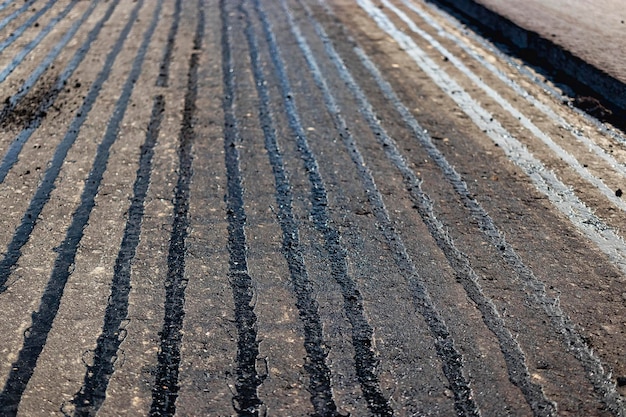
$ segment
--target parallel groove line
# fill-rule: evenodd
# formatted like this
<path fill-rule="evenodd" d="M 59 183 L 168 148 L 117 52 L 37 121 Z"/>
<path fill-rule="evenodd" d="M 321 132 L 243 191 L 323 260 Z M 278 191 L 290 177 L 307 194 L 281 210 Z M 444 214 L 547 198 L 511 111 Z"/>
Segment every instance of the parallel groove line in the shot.
<path fill-rule="evenodd" d="M 58 249 L 58 255 L 37 311 L 32 314 L 32 326 L 25 332 L 23 345 L 13 366 L 0 397 L 0 409 L 5 416 L 15 416 L 23 393 L 34 371 L 39 357 L 45 345 L 54 320 L 58 312 L 66 284 L 72 272 L 77 250 L 95 203 L 95 199 L 107 165 L 111 147 L 118 137 L 120 125 L 130 100 L 131 95 L 140 73 L 149 44 L 158 22 L 163 0 L 159 0 L 156 6 L 149 26 L 144 33 L 143 39 L 132 65 L 101 142 L 98 147 L 96 155 L 81 196 L 81 203 L 72 216 L 72 221 L 66 232 L 66 236 Z M 144 2 L 138 1 L 138 8 Z M 130 19 L 131 23 L 136 19 Z"/>
<path fill-rule="evenodd" d="M 339 232 L 332 226 L 330 216 L 328 212 L 328 198 L 325 184 L 319 172 L 318 164 L 308 144 L 307 136 L 302 126 L 296 105 L 292 98 L 293 94 L 275 39 L 272 35 L 268 40 L 271 55 L 282 93 L 283 102 L 290 127 L 294 134 L 297 147 L 305 166 L 311 186 L 310 200 L 311 204 L 311 213 L 315 226 L 324 238 L 324 246 L 330 258 L 331 273 L 336 282 L 340 285 L 344 302 L 344 311 L 352 327 L 352 344 L 355 350 L 354 357 L 358 379 L 369 406 L 378 415 L 392 415 L 393 411 L 382 393 L 376 372 L 378 360 L 373 349 L 373 331 L 365 316 L 362 296 L 355 282 L 348 272 L 347 261 L 347 252 L 340 242 Z"/>
<path fill-rule="evenodd" d="M 107 22 L 120 0 L 114 0 L 105 14 L 90 32 L 82 46 L 76 52 L 68 64 L 57 78 L 54 85 L 39 106 L 34 116 L 29 122 L 26 128 L 22 130 L 10 144 L 0 163 L 0 184 L 4 182 L 9 171 L 18 160 L 19 155 L 25 143 L 40 125 L 49 110 L 73 73 L 88 52 L 93 41 L 97 38 L 103 25 Z M 72 26 L 59 42 L 53 47 L 45 58 L 23 83 L 16 93 L 11 97 L 0 112 L 0 121 L 8 117 L 18 104 L 32 88 L 43 73 L 48 70 L 54 60 L 73 37 L 82 24 L 88 19 L 100 0 L 93 0 L 89 7 L 84 13 Z"/>
<path fill-rule="evenodd" d="M 1 4 L 0 5 L 0 11 L 4 10 L 7 7 L 15 0 L 7 0 Z"/>
<path fill-rule="evenodd" d="M 205 16 L 205 0 L 198 0 L 198 16 L 196 29 L 193 41 L 193 49 L 198 50 L 202 49 L 203 37 L 204 39 L 206 21 Z"/>
<path fill-rule="evenodd" d="M 356 82 L 323 29 L 309 12 L 308 15 L 324 44 L 327 54 L 335 65 L 341 78 L 353 94 L 358 104 L 359 109 L 387 156 L 400 171 L 412 201 L 431 235 L 454 269 L 467 294 L 474 302 L 483 315 L 483 319 L 487 327 L 498 339 L 508 370 L 509 378 L 513 384 L 520 388 L 535 415 L 540 416 L 548 416 L 556 414 L 556 405 L 546 397 L 542 391 L 541 386 L 532 382 L 523 351 L 512 335 L 491 299 L 483 293 L 478 277 L 471 266 L 466 255 L 456 248 L 450 237 L 445 231 L 445 225 L 434 215 L 434 206 L 429 196 L 422 190 L 420 181 L 407 164 L 397 147 L 396 141 L 389 137 L 379 120 L 364 92 Z"/>
<path fill-rule="evenodd" d="M 366 9 L 379 26 L 396 40 L 443 91 L 447 93 L 478 127 L 484 130 L 488 136 L 504 150 L 507 157 L 524 171 L 534 183 L 537 190 L 547 196 L 560 212 L 567 216 L 576 228 L 588 237 L 624 271 L 623 251 L 624 241 L 605 225 L 557 179 L 555 175 L 534 158 L 530 152 L 518 142 L 453 80 L 433 62 L 419 54 L 420 50 L 409 38 L 404 36 L 372 8 Z M 576 352 L 587 368 L 600 373 L 588 375 L 594 380 L 594 386 L 603 396 L 603 400 L 609 409 L 617 416 L 626 415 L 623 401 L 610 378 L 610 372 L 604 371 L 600 363 L 575 333 L 570 334 L 565 321 L 562 325 Z M 551 301 L 542 295 L 541 284 L 530 279 L 532 286 L 540 286 L 537 292 L 545 308 L 550 309 Z M 511 256 L 510 262 L 515 262 L 516 255 L 506 250 L 507 257 Z M 522 277 L 526 272 L 518 263 L 516 268 Z"/>
<path fill-rule="evenodd" d="M 245 229 L 246 217 L 244 208 L 242 179 L 240 169 L 240 155 L 237 147 L 241 144 L 239 124 L 235 114 L 236 89 L 231 47 L 229 13 L 226 9 L 226 0 L 219 0 L 221 24 L 221 30 L 223 93 L 222 105 L 224 117 L 224 150 L 227 181 L 227 192 L 226 199 L 228 227 L 229 276 L 235 307 L 235 320 L 238 337 L 237 343 L 235 392 L 231 402 L 238 416 L 259 416 L 259 410 L 263 403 L 258 396 L 258 387 L 263 383 L 264 377 L 260 376 L 256 368 L 256 362 L 259 355 L 259 344 L 257 326 L 257 317 L 254 311 L 254 292 L 252 279 L 249 274 L 247 260 L 247 249 Z"/>
<path fill-rule="evenodd" d="M 167 87 L 169 78 L 169 69 L 175 41 L 179 26 L 181 10 L 181 0 L 176 0 L 173 19 L 168 35 L 166 45 L 159 69 L 159 74 L 155 85 L 158 87 Z"/>
<path fill-rule="evenodd" d="M 116 259 L 110 294 L 106 309 L 102 331 L 97 340 L 94 355 L 93 365 L 87 366 L 82 387 L 74 396 L 72 402 L 75 407 L 74 417 L 95 416 L 105 400 L 107 388 L 114 369 L 120 344 L 124 340 L 126 333 L 123 323 L 128 319 L 129 296 L 131 288 L 131 281 L 132 263 L 139 243 L 144 212 L 144 205 L 150 181 L 152 168 L 152 160 L 159 133 L 165 107 L 165 101 L 163 95 L 154 97 L 152 111 L 145 139 L 140 152 L 139 166 L 133 188 L 133 195 L 128 212 L 128 217 L 119 251 Z"/>
<path fill-rule="evenodd" d="M 521 75 L 561 102 L 564 100 L 564 93 L 557 91 L 557 89 L 540 78 L 526 67 L 516 62 L 513 58 L 490 42 L 475 32 L 464 27 L 458 20 L 435 5 L 430 1 L 427 0 L 422 3 L 435 13 L 439 15 L 450 23 L 465 35 L 471 38 L 496 56 L 504 61 L 516 70 Z M 622 144 L 626 144 L 626 137 L 620 131 L 608 126 L 595 117 L 576 107 L 569 101 L 565 104 L 573 111 L 582 116 L 602 132 Z M 573 96 L 573 92 L 567 91 L 566 95 Z"/>
<path fill-rule="evenodd" d="M 570 133 L 576 140 L 582 143 L 591 150 L 599 157 L 609 164 L 613 169 L 619 172 L 622 176 L 626 177 L 626 165 L 619 162 L 593 141 L 575 128 L 561 116 L 557 114 L 554 110 L 534 96 L 516 82 L 474 50 L 462 40 L 454 35 L 443 29 L 432 17 L 415 5 L 415 3 L 405 0 L 401 0 L 407 7 L 419 16 L 434 29 L 438 31 L 439 36 L 449 39 L 453 42 L 466 53 L 482 65 L 516 93 Z"/>
<path fill-rule="evenodd" d="M 27 0 L 24 5 L 0 21 L 0 30 L 4 29 L 7 25 L 18 17 L 23 13 L 28 10 L 28 8 L 37 0 Z"/>
<path fill-rule="evenodd" d="M 186 242 L 189 226 L 189 190 L 192 174 L 192 152 L 195 135 L 193 128 L 193 120 L 196 109 L 198 59 L 198 54 L 194 53 L 190 59 L 187 90 L 185 96 L 183 120 L 179 137 L 179 157 L 178 180 L 175 190 L 172 229 L 167 259 L 168 269 L 165 284 L 166 294 L 163 325 L 160 335 L 161 341 L 158 356 L 157 374 L 152 393 L 153 400 L 150 413 L 151 416 L 173 416 L 176 411 L 175 405 L 179 388 L 178 381 L 181 356 L 180 351 L 184 314 L 185 291 L 187 284 L 185 273 Z"/>
<path fill-rule="evenodd" d="M 176 412 L 176 404 L 179 388 L 179 378 L 183 332 L 185 295 L 188 279 L 185 275 L 187 240 L 189 229 L 190 186 L 193 173 L 193 146 L 196 139 L 194 125 L 197 109 L 196 104 L 198 93 L 198 72 L 200 53 L 195 51 L 190 55 L 187 85 L 184 100 L 183 116 L 180 129 L 178 154 L 179 158 L 178 178 L 174 193 L 173 221 L 167 260 L 167 276 L 165 282 L 165 296 L 163 325 L 159 334 L 161 339 L 155 380 L 152 390 L 152 402 L 150 413 L 152 417 L 174 416 Z M 198 17 L 204 13 L 202 0 L 198 0 Z M 170 49 L 174 38 L 169 36 L 166 50 Z M 201 28 L 198 24 L 195 36 L 199 40 Z M 171 61 L 171 54 L 165 53 L 163 60 Z M 167 79 L 161 78 L 167 86 Z M 200 42 L 197 49 L 201 49 L 202 45 Z M 197 17 L 201 22 L 203 18 Z"/>
<path fill-rule="evenodd" d="M 376 82 L 387 99 L 391 102 L 413 133 L 415 137 L 428 153 L 431 158 L 440 168 L 478 224 L 481 230 L 491 243 L 522 280 L 526 291 L 543 309 L 555 327 L 564 338 L 570 350 L 583 365 L 596 391 L 604 398 L 610 398 L 615 396 L 615 388 L 609 372 L 605 370 L 598 357 L 583 340 L 574 325 L 560 307 L 557 301 L 547 295 L 545 285 L 523 261 L 513 248 L 506 240 L 503 233 L 498 229 L 493 220 L 477 200 L 473 198 L 460 174 L 452 167 L 432 141 L 429 135 L 419 124 L 397 96 L 388 82 L 384 80 L 380 72 L 361 48 L 356 47 L 355 51 Z"/>
<path fill-rule="evenodd" d="M 444 373 L 448 378 L 455 397 L 455 407 L 459 415 L 468 416 L 480 416 L 480 411 L 474 401 L 469 383 L 463 374 L 462 357 L 454 345 L 454 342 L 444 321 L 437 310 L 401 238 L 396 231 L 390 219 L 382 197 L 368 168 L 351 134 L 336 102 L 325 81 L 317 63 L 308 45 L 293 22 L 293 18 L 284 1 L 280 1 L 290 23 L 292 32 L 305 57 L 316 84 L 323 93 L 325 104 L 334 121 L 336 128 L 344 143 L 356 167 L 381 230 L 387 241 L 397 263 L 411 286 L 416 306 L 426 320 L 435 339 L 437 353 L 442 360 Z"/>
<path fill-rule="evenodd" d="M 72 121 L 63 139 L 56 148 L 55 153 L 47 168 L 43 178 L 29 204 L 20 224 L 17 228 L 0 263 L 0 294 L 6 291 L 6 284 L 13 269 L 21 256 L 21 249 L 28 241 L 37 221 L 55 186 L 54 184 L 60 172 L 67 154 L 77 138 L 81 128 L 99 95 L 104 83 L 109 77 L 111 69 L 125 42 L 131 29 L 135 22 L 141 5 L 143 4 L 143 0 L 139 0 L 133 9 L 126 24 L 105 60 L 103 67 L 92 84 L 81 106 Z M 88 50 L 93 37 L 84 44 Z M 113 1 L 108 12 L 111 12 L 117 3 Z M 76 57 L 78 62 L 84 58 L 84 54 Z M 67 66 L 70 71 L 75 70 L 74 66 Z M 109 15 L 99 23 L 103 23 L 108 19 Z M 98 33 L 92 32 L 95 37 Z"/>
<path fill-rule="evenodd" d="M 21 25 L 13 31 L 12 31 L 10 35 L 0 43 L 0 54 L 9 46 L 21 36 L 25 31 L 28 28 L 40 17 L 55 4 L 59 0 L 50 0 L 45 6 L 41 8 Z"/>
<path fill-rule="evenodd" d="M 448 162 L 432 141 L 429 135 L 419 124 L 397 96 L 388 82 L 384 80 L 381 74 L 369 58 L 361 48 L 357 47 L 355 51 L 378 85 L 387 99 L 392 103 L 419 142 L 424 148 L 433 161 L 439 166 L 446 178 L 453 187 L 487 239 L 498 251 L 506 262 L 517 274 L 522 280 L 525 290 L 543 309 L 555 327 L 564 338 L 573 354 L 580 360 L 587 371 L 587 375 L 594 385 L 594 389 L 604 397 L 615 395 L 615 388 L 609 372 L 604 369 L 598 356 L 590 349 L 576 329 L 574 325 L 560 307 L 557 301 L 547 295 L 545 284 L 535 276 L 532 270 L 523 261 L 512 246 L 508 242 L 491 217 L 469 191 L 465 182 L 457 171 Z"/>
<path fill-rule="evenodd" d="M 304 328 L 304 345 L 307 355 L 304 366 L 309 374 L 309 390 L 313 406 L 317 416 L 338 416 L 337 406 L 333 398 L 331 379 L 331 372 L 326 362 L 328 353 L 325 347 L 323 330 L 319 313 L 319 306 L 313 294 L 313 287 L 308 275 L 301 247 L 298 226 L 293 213 L 293 192 L 285 169 L 281 152 L 278 146 L 275 129 L 270 107 L 270 98 L 260 61 L 257 41 L 248 12 L 240 3 L 240 9 L 246 19 L 245 31 L 256 89 L 259 100 L 258 116 L 265 139 L 265 146 L 274 177 L 276 203 L 278 207 L 276 215 L 283 234 L 282 243 L 282 252 L 287 262 L 299 315 Z M 268 30 L 264 16 L 260 18 L 264 27 Z M 273 44 L 271 48 L 275 49 L 277 45 Z"/>
<path fill-rule="evenodd" d="M 427 33 L 421 29 L 403 12 L 387 0 L 381 0 L 383 5 L 394 12 L 411 30 L 425 40 L 445 57 L 458 69 L 470 79 L 474 84 L 480 88 L 491 98 L 516 119 L 537 138 L 543 142 L 550 149 L 562 160 L 566 162 L 580 177 L 594 186 L 612 203 L 621 210 L 626 212 L 626 202 L 615 195 L 615 191 L 610 189 L 601 179 L 595 176 L 586 168 L 572 155 L 565 150 L 559 145 L 547 134 L 537 127 L 534 123 L 494 89 L 488 85 L 470 69 L 457 57 L 444 48 L 440 43 Z"/>
<path fill-rule="evenodd" d="M 522 144 L 516 139 L 455 81 L 419 48 L 412 39 L 395 27 L 390 20 L 368 1 L 365 9 L 379 26 L 384 31 L 395 39 L 414 61 L 470 118 L 477 127 L 484 131 L 491 140 L 503 149 L 508 158 L 521 168 L 531 178 L 537 189 L 549 199 L 562 214 L 569 218 L 573 225 L 598 246 L 622 271 L 626 273 L 626 242 L 600 219 L 563 183 L 557 178 L 554 172 L 548 169 Z"/>
<path fill-rule="evenodd" d="M 23 47 L 21 51 L 16 54 L 13 59 L 0 73 L 0 83 L 4 82 L 6 79 L 17 67 L 25 58 L 29 53 L 33 51 L 46 36 L 53 30 L 57 23 L 63 19 L 80 0 L 72 0 L 61 12 L 50 21 L 46 27 L 39 32 L 36 37 Z"/>

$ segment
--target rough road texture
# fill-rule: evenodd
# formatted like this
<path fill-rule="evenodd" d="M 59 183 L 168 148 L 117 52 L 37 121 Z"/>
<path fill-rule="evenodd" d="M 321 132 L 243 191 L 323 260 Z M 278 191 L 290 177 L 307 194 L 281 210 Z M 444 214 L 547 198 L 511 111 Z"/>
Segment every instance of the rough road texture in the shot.
<path fill-rule="evenodd" d="M 625 240 L 626 140 L 622 132 L 562 104 L 562 92 L 520 61 L 506 55 L 430 3 L 414 0 L 107 0 L 0 1 L 0 84 L 4 98 L 0 115 L 0 225 L 0 416 L 415 416 L 625 416 L 626 248 Z"/>

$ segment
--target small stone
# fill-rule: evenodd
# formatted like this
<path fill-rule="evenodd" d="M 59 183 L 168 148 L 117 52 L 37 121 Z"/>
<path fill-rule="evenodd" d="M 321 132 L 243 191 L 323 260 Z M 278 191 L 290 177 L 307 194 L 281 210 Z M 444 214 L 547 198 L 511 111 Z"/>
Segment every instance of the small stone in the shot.
<path fill-rule="evenodd" d="M 626 377 L 622 376 L 621 377 L 617 377 L 617 385 L 620 387 L 626 386 Z"/>
<path fill-rule="evenodd" d="M 615 191 L 615 195 L 618 197 L 621 197 L 623 193 L 623 191 L 619 188 Z"/>

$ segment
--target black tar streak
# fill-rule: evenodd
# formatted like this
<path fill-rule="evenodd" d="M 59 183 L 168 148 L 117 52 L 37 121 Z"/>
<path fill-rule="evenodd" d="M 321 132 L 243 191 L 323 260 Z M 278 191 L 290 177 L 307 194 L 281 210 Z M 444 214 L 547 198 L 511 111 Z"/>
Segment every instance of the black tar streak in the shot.
<path fill-rule="evenodd" d="M 319 315 L 319 307 L 313 296 L 312 286 L 307 273 L 300 247 L 298 228 L 292 212 L 293 193 L 284 168 L 282 156 L 278 147 L 274 125 L 270 111 L 270 99 L 259 57 L 257 41 L 247 12 L 241 7 L 239 8 L 246 17 L 247 25 L 245 31 L 248 43 L 257 93 L 260 99 L 259 117 L 265 138 L 265 144 L 275 180 L 276 200 L 278 207 L 278 220 L 283 232 L 283 252 L 287 262 L 296 296 L 296 304 L 304 327 L 305 349 L 307 353 L 305 368 L 309 374 L 309 392 L 317 416 L 334 416 L 338 415 L 331 388 L 330 370 L 326 364 L 327 352 L 324 346 L 323 332 Z"/>
<path fill-rule="evenodd" d="M 65 68 L 57 78 L 54 85 L 40 101 L 40 105 L 29 119 L 28 124 L 18 135 L 9 146 L 0 164 L 0 183 L 4 182 L 9 171 L 17 161 L 24 144 L 40 125 L 48 110 L 53 104 L 71 76 L 89 50 L 93 41 L 97 38 L 103 26 L 108 20 L 120 0 L 114 0 L 111 4 L 104 15 L 88 34 L 86 40 L 76 52 Z M 4 106 L 0 112 L 0 124 L 11 124 L 12 113 L 16 107 L 34 86 L 44 72 L 50 67 L 52 63 L 71 39 L 82 24 L 91 14 L 97 5 L 94 1 L 80 18 L 76 20 L 60 41 L 53 47 L 39 65 L 28 77 L 13 96 L 6 98 Z"/>
<path fill-rule="evenodd" d="M 144 213 L 144 204 L 150 182 L 154 149 L 158 137 L 165 104 L 163 96 L 157 96 L 154 100 L 151 118 L 149 123 L 145 141 L 142 147 L 136 179 L 134 186 L 134 192 L 120 249 L 114 268 L 114 274 L 111 286 L 111 293 L 106 310 L 102 331 L 97 341 L 97 346 L 94 353 L 94 364 L 87 367 L 82 388 L 76 395 L 72 401 L 75 406 L 75 416 L 92 416 L 96 414 L 104 402 L 109 381 L 114 371 L 114 366 L 119 347 L 125 335 L 125 330 L 122 325 L 127 318 L 129 297 L 131 286 L 131 267 L 140 238 L 141 226 Z"/>
<path fill-rule="evenodd" d="M 106 59 L 102 69 L 93 83 L 81 107 L 78 111 L 63 139 L 58 146 L 41 183 L 37 189 L 22 219 L 21 223 L 16 230 L 0 263 L 0 293 L 6 291 L 5 285 L 14 267 L 21 256 L 21 249 L 28 241 L 38 218 L 49 199 L 66 156 L 78 136 L 81 127 L 93 107 L 103 85 L 108 78 L 112 67 L 123 46 L 124 42 L 137 18 L 137 14 L 143 3 L 143 0 L 135 6 L 127 23 Z"/>
<path fill-rule="evenodd" d="M 24 342 L 17 359 L 12 365 L 10 373 L 0 397 L 0 415 L 5 416 L 15 416 L 23 393 L 35 369 L 37 361 L 46 343 L 48 335 L 59 308 L 67 280 L 72 272 L 77 251 L 92 210 L 95 205 L 95 198 L 108 162 L 110 148 L 117 139 L 120 126 L 136 81 L 140 73 L 150 40 L 157 26 L 162 0 L 160 0 L 157 6 L 150 26 L 144 34 L 143 40 L 110 120 L 103 138 L 98 148 L 96 156 L 81 196 L 81 203 L 72 216 L 72 221 L 66 233 L 66 237 L 57 250 L 59 254 L 56 260 L 49 280 L 41 300 L 38 311 L 32 314 L 32 326 L 24 333 Z M 143 2 L 138 2 L 136 12 Z M 136 19 L 130 18 L 131 24 Z"/>
<path fill-rule="evenodd" d="M 226 197 L 229 240 L 229 273 L 235 308 L 235 320 L 238 333 L 236 392 L 232 401 L 238 416 L 258 416 L 260 407 L 263 403 L 258 397 L 258 388 L 262 383 L 264 378 L 259 375 L 256 369 L 256 361 L 259 354 L 259 343 L 257 339 L 256 316 L 254 312 L 252 280 L 248 273 L 246 254 L 246 240 L 244 227 L 246 219 L 243 200 L 243 190 L 239 162 L 239 153 L 237 146 L 241 141 L 234 111 L 235 85 L 229 35 L 229 23 L 225 0 L 220 0 L 220 7 L 222 23 L 222 64 L 224 89 L 223 108 L 225 120 L 224 131 L 225 162 L 227 171 L 227 187 L 228 193 Z"/>
<path fill-rule="evenodd" d="M 173 215 L 173 222 L 167 261 L 168 269 L 165 284 L 166 295 L 163 327 L 160 333 L 161 339 L 156 378 L 152 391 L 152 401 L 150 416 L 173 416 L 176 411 L 176 402 L 180 388 L 178 384 L 181 353 L 182 331 L 184 316 L 185 291 L 188 281 L 185 274 L 186 239 L 188 234 L 190 185 L 192 177 L 193 145 L 196 136 L 193 128 L 198 88 L 199 53 L 194 53 L 190 56 L 187 88 L 184 101 L 183 118 L 179 138 L 178 154 L 179 158 L 178 181 L 175 189 Z M 201 34 L 204 26 L 199 24 L 196 28 L 197 49 L 201 48 Z M 199 1 L 199 21 L 204 22 L 202 1 Z"/>
<path fill-rule="evenodd" d="M 181 0 L 176 0 L 173 20 L 169 31 L 166 45 L 160 65 L 159 74 L 156 82 L 156 86 L 161 87 L 167 87 L 169 79 L 169 68 L 171 61 L 173 50 L 173 48 L 178 30 L 181 11 Z"/>

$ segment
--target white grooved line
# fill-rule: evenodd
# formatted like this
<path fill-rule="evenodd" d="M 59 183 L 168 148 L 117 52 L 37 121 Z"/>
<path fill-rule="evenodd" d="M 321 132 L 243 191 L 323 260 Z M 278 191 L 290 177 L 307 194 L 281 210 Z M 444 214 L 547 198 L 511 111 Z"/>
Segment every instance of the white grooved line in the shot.
<path fill-rule="evenodd" d="M 562 182 L 557 178 L 553 171 L 548 169 L 522 144 L 516 139 L 453 79 L 419 48 L 409 36 L 398 30 L 386 15 L 369 0 L 357 0 L 358 5 L 365 10 L 381 29 L 391 36 L 429 77 L 469 116 L 476 126 L 483 130 L 492 141 L 501 147 L 509 159 L 517 165 L 530 177 L 538 191 L 542 193 L 585 235 L 590 239 L 626 274 L 626 245 L 622 238 L 602 221 Z"/>
<path fill-rule="evenodd" d="M 421 5 L 440 17 L 445 20 L 459 31 L 479 44 L 486 50 L 500 59 L 516 70 L 519 74 L 539 87 L 548 94 L 560 101 L 571 97 L 571 92 L 562 91 L 551 85 L 510 56 L 496 48 L 491 42 L 472 31 L 466 28 L 455 18 L 431 3 L 422 1 Z M 596 128 L 605 135 L 622 144 L 626 144 L 626 138 L 623 133 L 618 131 L 613 127 L 608 126 L 593 116 L 574 106 L 569 103 L 568 108 L 584 118 Z"/>
<path fill-rule="evenodd" d="M 622 210 L 626 212 L 626 203 L 615 195 L 614 191 L 609 188 L 604 182 L 592 174 L 574 157 L 556 143 L 544 132 L 540 129 L 522 113 L 496 91 L 485 83 L 473 72 L 457 57 L 444 48 L 441 44 L 430 35 L 421 29 L 403 12 L 387 0 L 381 0 L 383 5 L 394 12 L 412 31 L 427 41 L 473 82 L 477 86 L 520 122 L 521 124 L 546 145 L 560 158 L 576 171 L 579 176 L 595 186 L 605 197 Z"/>
<path fill-rule="evenodd" d="M 447 31 L 435 21 L 433 17 L 409 0 L 401 0 L 406 6 L 415 13 L 434 29 L 438 31 L 439 36 L 449 39 L 470 56 L 477 61 L 509 87 L 539 110 L 566 130 L 577 140 L 586 146 L 611 166 L 615 170 L 619 172 L 622 176 L 626 177 L 626 166 L 615 159 L 596 143 L 574 127 L 561 116 L 556 113 L 552 108 L 534 96 L 494 65 L 486 60 L 483 56 L 478 53 L 466 42 L 458 37 Z"/>

